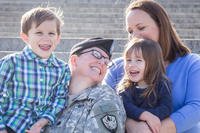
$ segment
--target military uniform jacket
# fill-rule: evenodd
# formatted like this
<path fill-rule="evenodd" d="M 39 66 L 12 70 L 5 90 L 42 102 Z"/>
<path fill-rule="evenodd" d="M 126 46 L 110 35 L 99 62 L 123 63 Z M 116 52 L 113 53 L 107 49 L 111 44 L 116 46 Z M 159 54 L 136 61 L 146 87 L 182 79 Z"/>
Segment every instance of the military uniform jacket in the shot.
<path fill-rule="evenodd" d="M 78 95 L 68 96 L 69 99 L 67 108 L 65 109 L 60 117 L 54 126 L 49 128 L 44 132 L 49 133 L 123 133 L 125 129 L 125 124 L 126 116 L 122 101 L 121 100 L 114 90 L 105 85 L 98 85 L 93 87 L 92 87 L 85 90 Z"/>

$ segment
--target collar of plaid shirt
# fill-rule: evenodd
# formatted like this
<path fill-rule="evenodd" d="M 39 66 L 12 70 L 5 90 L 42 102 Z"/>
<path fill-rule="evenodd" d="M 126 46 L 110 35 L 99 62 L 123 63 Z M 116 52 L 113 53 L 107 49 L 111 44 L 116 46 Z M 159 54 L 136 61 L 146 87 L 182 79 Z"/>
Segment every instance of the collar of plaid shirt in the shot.
<path fill-rule="evenodd" d="M 43 60 L 37 55 L 32 51 L 32 49 L 27 46 L 23 49 L 24 56 L 25 55 L 26 56 L 28 60 L 35 60 L 45 65 L 51 66 L 52 65 L 59 67 L 61 65 L 55 57 L 56 56 L 52 53 L 50 57 L 46 60 Z"/>

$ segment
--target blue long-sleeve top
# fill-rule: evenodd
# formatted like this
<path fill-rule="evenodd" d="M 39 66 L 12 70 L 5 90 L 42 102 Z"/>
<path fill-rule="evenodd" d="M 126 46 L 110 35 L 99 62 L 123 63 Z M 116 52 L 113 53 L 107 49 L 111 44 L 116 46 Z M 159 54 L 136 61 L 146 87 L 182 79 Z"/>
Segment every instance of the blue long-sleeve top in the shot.
<path fill-rule="evenodd" d="M 157 96 L 157 100 L 155 100 L 155 98 L 152 93 L 149 97 L 149 98 L 142 96 L 141 96 L 145 90 L 149 88 L 138 88 L 138 86 L 134 85 L 133 86 L 126 89 L 122 92 L 120 94 L 123 100 L 123 103 L 126 111 L 127 117 L 131 118 L 135 120 L 140 120 L 139 118 L 141 114 L 145 111 L 147 111 L 157 116 L 161 120 L 165 119 L 167 116 L 168 118 L 172 111 L 172 105 L 171 90 L 171 86 L 168 80 L 164 79 L 162 81 L 161 79 L 157 85 L 156 84 L 155 91 Z"/>
<path fill-rule="evenodd" d="M 167 75 L 170 80 L 171 80 L 172 84 L 172 96 L 173 112 L 170 116 L 176 127 L 177 133 L 196 133 L 200 132 L 200 56 L 196 54 L 187 54 L 186 56 L 180 57 L 176 57 L 178 58 L 171 63 L 170 63 L 166 69 Z M 124 59 L 120 58 L 113 63 L 117 64 L 110 68 L 103 82 L 109 85 L 114 89 L 121 79 L 124 74 L 123 65 L 123 60 Z"/>

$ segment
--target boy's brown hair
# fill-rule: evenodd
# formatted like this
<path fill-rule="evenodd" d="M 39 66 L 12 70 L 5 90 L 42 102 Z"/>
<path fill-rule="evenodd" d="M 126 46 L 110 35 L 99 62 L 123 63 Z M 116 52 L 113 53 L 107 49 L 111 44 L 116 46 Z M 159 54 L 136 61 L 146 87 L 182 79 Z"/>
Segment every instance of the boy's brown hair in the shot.
<path fill-rule="evenodd" d="M 27 35 L 28 35 L 28 32 L 31 28 L 33 23 L 35 23 L 37 28 L 41 23 L 42 23 L 47 20 L 56 20 L 57 30 L 58 35 L 60 35 L 60 27 L 64 24 L 63 19 L 63 12 L 59 9 L 58 11 L 56 8 L 52 7 L 37 7 L 35 8 L 34 8 L 28 11 L 22 16 L 21 21 L 21 32 Z"/>

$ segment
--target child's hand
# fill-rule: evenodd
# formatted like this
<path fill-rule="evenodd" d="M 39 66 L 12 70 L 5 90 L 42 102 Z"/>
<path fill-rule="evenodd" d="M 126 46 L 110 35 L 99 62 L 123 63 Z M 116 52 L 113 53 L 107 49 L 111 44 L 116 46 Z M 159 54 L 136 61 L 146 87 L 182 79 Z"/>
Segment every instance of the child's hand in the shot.
<path fill-rule="evenodd" d="M 1 131 L 0 132 L 1 133 L 8 133 L 7 130 L 3 130 Z"/>
<path fill-rule="evenodd" d="M 34 124 L 33 125 L 30 129 L 31 130 L 26 130 L 26 133 L 40 133 L 42 128 L 46 125 L 48 124 L 48 120 L 43 118 L 42 118 L 39 120 Z"/>
<path fill-rule="evenodd" d="M 29 129 L 31 130 L 26 130 L 26 133 L 40 133 L 41 129 L 41 127 L 35 124 Z"/>
<path fill-rule="evenodd" d="M 152 133 L 151 129 L 149 127 L 146 122 L 142 121 L 139 122 L 129 118 L 126 119 L 126 125 L 125 123 L 126 128 L 126 132 L 129 133 Z"/>
<path fill-rule="evenodd" d="M 140 116 L 140 120 L 145 121 L 146 121 L 148 125 L 152 131 L 154 133 L 159 133 L 161 128 L 161 122 L 159 118 L 151 113 L 147 111 L 143 112 Z"/>

